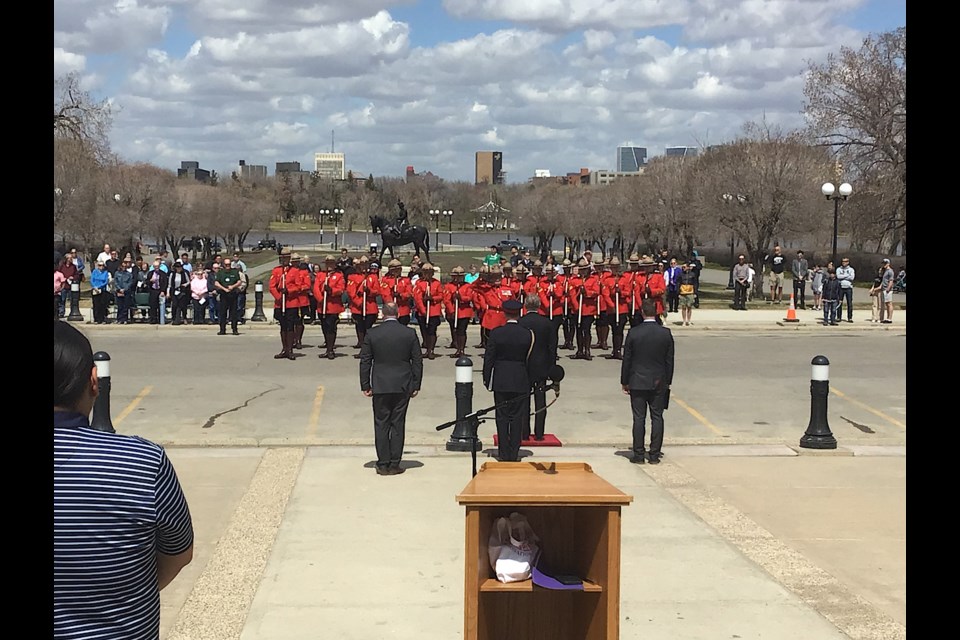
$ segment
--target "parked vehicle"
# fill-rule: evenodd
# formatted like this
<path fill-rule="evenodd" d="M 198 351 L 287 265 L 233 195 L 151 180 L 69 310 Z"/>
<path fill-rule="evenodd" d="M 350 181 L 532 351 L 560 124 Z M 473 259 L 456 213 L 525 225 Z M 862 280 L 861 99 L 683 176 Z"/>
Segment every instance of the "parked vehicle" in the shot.
<path fill-rule="evenodd" d="M 502 240 L 497 244 L 498 250 L 499 248 L 501 254 L 506 254 L 511 252 L 512 248 L 516 247 L 518 251 L 522 253 L 526 248 L 522 243 L 516 240 Z"/>
<path fill-rule="evenodd" d="M 273 249 L 277 249 L 277 243 L 276 239 L 268 236 L 262 239 L 258 242 L 256 246 L 256 250 Z"/>

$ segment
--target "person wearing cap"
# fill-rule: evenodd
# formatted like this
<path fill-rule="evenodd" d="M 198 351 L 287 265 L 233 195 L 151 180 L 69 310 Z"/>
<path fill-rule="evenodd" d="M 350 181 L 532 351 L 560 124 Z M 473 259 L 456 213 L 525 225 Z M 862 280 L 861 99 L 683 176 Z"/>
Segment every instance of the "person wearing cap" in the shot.
<path fill-rule="evenodd" d="M 666 407 L 674 373 L 674 339 L 669 329 L 656 323 L 656 301 L 649 297 L 642 301 L 641 315 L 645 318 L 642 323 L 630 329 L 626 338 L 620 377 L 622 392 L 630 397 L 632 420 L 632 455 L 629 462 L 642 465 L 646 460 L 651 464 L 659 464 L 664 432 L 663 412 Z M 649 409 L 651 426 L 649 451 L 645 446 L 645 425 Z"/>
<path fill-rule="evenodd" d="M 281 352 L 275 355 L 274 359 L 295 359 L 294 350 L 297 325 L 300 321 L 301 294 L 309 283 L 303 279 L 301 270 L 291 268 L 291 259 L 292 253 L 288 246 L 280 249 L 278 259 L 279 263 L 271 272 L 268 288 L 275 301 L 274 306 L 274 317 L 279 324 L 282 347 Z"/>
<path fill-rule="evenodd" d="M 412 294 L 412 287 L 408 278 L 402 275 L 402 263 L 397 259 L 391 259 L 387 265 L 387 273 L 380 278 L 381 290 L 380 294 L 384 303 L 392 302 L 398 306 L 398 322 L 405 326 L 409 326 L 411 309 L 413 303 Z"/>
<path fill-rule="evenodd" d="M 383 322 L 369 331 L 365 336 L 359 357 L 359 370 L 361 390 L 364 396 L 371 398 L 374 418 L 375 447 L 377 456 L 376 471 L 378 475 L 397 475 L 405 471 L 400 465 L 405 441 L 405 421 L 410 399 L 418 395 L 422 382 L 422 355 L 419 341 L 414 330 L 397 323 L 397 305 L 386 301 L 383 306 Z"/>
<path fill-rule="evenodd" d="M 93 319 L 95 324 L 105 324 L 107 321 L 107 308 L 108 296 L 107 289 L 110 279 L 110 274 L 105 268 L 105 262 L 98 258 L 90 277 L 91 293 L 93 308 Z M 105 244 L 106 250 L 110 247 Z"/>
<path fill-rule="evenodd" d="M 528 267 L 529 271 L 521 283 L 521 294 L 524 300 L 530 295 L 538 296 L 539 287 L 539 283 L 543 276 L 542 264 L 538 259 Z"/>
<path fill-rule="evenodd" d="M 597 259 L 594 271 L 598 278 L 600 286 L 600 294 L 598 298 L 598 305 L 596 319 L 596 325 L 598 342 L 592 347 L 598 349 L 605 350 L 609 349 L 608 339 L 610 334 L 611 314 L 614 303 L 614 295 L 613 290 L 615 282 L 609 267 L 609 260 L 603 260 Z"/>
<path fill-rule="evenodd" d="M 379 268 L 364 255 L 358 260 L 357 272 L 347 278 L 347 291 L 350 302 L 351 316 L 354 322 L 358 343 L 355 348 L 361 348 L 366 334 L 375 324 L 379 310 L 377 299 L 382 290 L 379 278 Z M 354 357 L 359 359 L 360 355 L 358 352 Z"/>
<path fill-rule="evenodd" d="M 501 281 L 501 286 L 509 288 L 512 292 L 512 294 L 515 299 L 519 299 L 521 292 L 521 284 L 517 277 L 516 269 L 508 263 L 504 263 L 501 267 L 502 276 Z"/>
<path fill-rule="evenodd" d="M 646 274 L 640 267 L 640 263 L 641 259 L 639 254 L 633 253 L 628 257 L 628 272 L 624 275 L 628 277 L 630 289 L 628 297 L 629 315 L 628 319 L 631 327 L 635 326 L 642 321 L 641 312 L 641 308 L 642 296 L 637 292 L 642 289 L 642 283 L 645 282 Z"/>
<path fill-rule="evenodd" d="M 421 332 L 422 341 L 426 352 L 425 357 L 431 360 L 436 359 L 435 350 L 437 339 L 437 329 L 440 323 L 443 309 L 443 288 L 440 282 L 434 278 L 434 266 L 430 263 L 424 263 L 420 269 L 421 274 L 414 287 L 414 299 Z"/>
<path fill-rule="evenodd" d="M 521 261 L 513 270 L 513 274 L 514 278 L 511 284 L 511 287 L 515 292 L 517 299 L 522 302 L 525 296 L 525 287 L 527 280 L 527 269 Z M 525 309 L 521 308 L 521 316 L 525 314 Z"/>
<path fill-rule="evenodd" d="M 481 304 L 481 340 L 478 348 L 487 348 L 490 332 L 494 329 L 504 325 L 506 320 L 502 307 L 504 300 L 512 298 L 512 293 L 509 288 L 505 289 L 501 286 L 501 268 L 494 265 L 481 273 L 482 284 L 477 288 Z"/>
<path fill-rule="evenodd" d="M 301 308 L 301 320 L 304 325 L 309 324 L 315 324 L 317 320 L 316 308 L 317 304 L 313 294 L 315 275 L 314 270 L 308 255 L 302 255 L 299 266 L 305 273 L 307 278 L 310 282 L 310 286 L 307 292 L 307 304 Z"/>
<path fill-rule="evenodd" d="M 291 269 L 299 272 L 301 287 L 300 291 L 296 296 L 296 306 L 298 310 L 298 315 L 295 322 L 294 333 L 293 349 L 302 349 L 302 338 L 304 331 L 304 317 L 309 310 L 310 298 L 312 283 L 310 279 L 309 272 L 302 268 L 302 264 L 303 258 L 296 252 L 291 253 Z M 290 301 L 288 298 L 288 306 Z"/>
<path fill-rule="evenodd" d="M 624 336 L 624 330 L 629 317 L 632 276 L 628 273 L 621 273 L 621 263 L 619 257 L 613 256 L 610 261 L 610 276 L 607 282 L 607 294 L 609 298 L 610 309 L 608 313 L 612 336 L 612 351 L 608 358 L 622 360 L 622 347 Z"/>
<path fill-rule="evenodd" d="M 893 291 L 896 278 L 889 259 L 884 258 L 882 263 L 883 267 L 883 272 L 881 278 L 881 290 L 880 295 L 882 299 L 884 312 L 882 315 L 881 323 L 888 324 L 892 323 L 892 317 L 894 308 L 893 299 Z"/>
<path fill-rule="evenodd" d="M 317 312 L 324 337 L 324 352 L 317 357 L 333 360 L 336 356 L 335 351 L 338 324 L 340 315 L 344 310 L 342 297 L 346 289 L 346 280 L 344 275 L 337 267 L 337 259 L 332 255 L 326 255 L 324 262 L 324 269 L 317 273 L 313 285 L 313 295 L 317 302 Z"/>
<path fill-rule="evenodd" d="M 214 285 L 219 293 L 219 328 L 218 335 L 225 335 L 226 323 L 229 318 L 233 335 L 238 335 L 237 324 L 237 309 L 238 289 L 240 285 L 239 271 L 233 266 L 230 257 L 223 260 L 222 267 L 217 274 Z"/>
<path fill-rule="evenodd" d="M 558 348 L 565 350 L 573 350 L 573 341 L 576 334 L 576 314 L 572 312 L 572 308 L 569 302 L 569 294 L 570 282 L 574 275 L 575 270 L 570 259 L 565 258 L 561 263 L 562 273 L 559 269 L 557 279 L 559 284 L 559 288 L 562 292 L 564 309 L 562 326 L 564 337 L 564 343 Z"/>
<path fill-rule="evenodd" d="M 576 330 L 577 353 L 571 358 L 590 360 L 594 359 L 590 352 L 592 335 L 591 330 L 597 312 L 600 293 L 600 281 L 598 276 L 592 272 L 592 265 L 581 257 L 574 270 L 574 274 L 568 281 L 568 296 L 570 313 L 573 317 Z"/>
<path fill-rule="evenodd" d="M 529 431 L 530 395 L 532 385 L 528 368 L 528 361 L 534 345 L 534 333 L 518 323 L 522 304 L 512 297 L 503 301 L 502 306 L 506 320 L 505 324 L 491 331 L 484 354 L 483 381 L 485 388 L 493 392 L 496 406 L 496 420 L 498 439 L 498 457 L 499 461 L 514 462 L 519 461 L 519 448 L 524 430 Z"/>
<path fill-rule="evenodd" d="M 474 315 L 477 295 L 473 285 L 465 282 L 465 272 L 462 267 L 458 266 L 451 270 L 451 282 L 444 285 L 444 305 L 454 340 L 453 344 L 456 351 L 451 357 L 458 358 L 463 356 L 466 346 L 468 326 Z"/>
<path fill-rule="evenodd" d="M 648 256 L 642 256 L 639 266 L 644 274 L 643 281 L 637 284 L 637 293 L 641 299 L 654 299 L 657 311 L 656 320 L 659 324 L 663 324 L 663 317 L 665 309 L 663 299 L 666 292 L 666 284 L 662 275 L 657 269 L 658 263 L 654 261 Z"/>

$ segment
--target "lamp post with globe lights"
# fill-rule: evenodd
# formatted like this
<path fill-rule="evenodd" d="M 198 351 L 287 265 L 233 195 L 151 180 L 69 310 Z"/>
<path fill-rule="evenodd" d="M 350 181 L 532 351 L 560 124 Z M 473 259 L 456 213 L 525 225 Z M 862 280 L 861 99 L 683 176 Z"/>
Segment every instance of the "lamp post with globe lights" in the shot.
<path fill-rule="evenodd" d="M 440 219 L 443 212 L 439 209 L 430 209 L 428 212 L 429 216 L 435 221 L 435 247 L 439 247 L 439 239 Z"/>
<path fill-rule="evenodd" d="M 829 200 L 833 200 L 834 206 L 832 248 L 832 260 L 835 266 L 837 263 L 838 218 L 840 201 L 845 200 L 851 195 L 853 190 L 851 184 L 844 182 L 837 187 L 833 182 L 827 182 L 822 185 L 821 190 L 822 194 Z M 836 181 L 839 182 L 840 171 L 838 162 L 837 177 Z"/>
<path fill-rule="evenodd" d="M 448 244 L 452 246 L 452 218 L 454 214 L 454 210 L 443 210 L 442 215 L 447 219 L 448 223 Z"/>

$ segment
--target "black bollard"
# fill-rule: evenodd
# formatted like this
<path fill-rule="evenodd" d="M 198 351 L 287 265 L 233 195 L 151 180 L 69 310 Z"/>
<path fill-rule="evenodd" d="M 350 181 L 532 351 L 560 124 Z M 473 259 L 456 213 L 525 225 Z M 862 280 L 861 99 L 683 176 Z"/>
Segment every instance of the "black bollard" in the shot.
<path fill-rule="evenodd" d="M 92 419 L 90 425 L 92 429 L 112 433 L 116 432 L 112 424 L 110 413 L 110 393 L 111 381 L 109 368 L 110 362 L 110 357 L 106 352 L 98 351 L 93 356 L 97 370 L 99 392 L 94 405 Z"/>
<path fill-rule="evenodd" d="M 80 311 L 79 307 L 80 287 L 79 283 L 75 282 L 71 284 L 71 293 L 70 295 L 71 309 L 67 319 L 70 321 L 83 321 L 84 318 Z"/>
<path fill-rule="evenodd" d="M 825 356 L 819 355 L 812 359 L 811 392 L 811 407 L 809 424 L 805 433 L 800 440 L 800 447 L 814 449 L 837 449 L 837 442 L 830 429 L 828 423 L 827 414 L 829 387 L 829 361 Z"/>
<path fill-rule="evenodd" d="M 263 309 L 263 282 L 258 280 L 255 284 L 255 311 L 250 321 L 259 322 L 267 321 Z"/>
<path fill-rule="evenodd" d="M 455 384 L 456 414 L 457 420 L 452 433 L 446 445 L 446 451 L 480 451 L 481 445 L 476 432 L 476 423 L 470 420 L 466 420 L 463 418 L 472 412 L 473 380 L 472 360 L 465 356 L 461 356 L 455 363 Z"/>

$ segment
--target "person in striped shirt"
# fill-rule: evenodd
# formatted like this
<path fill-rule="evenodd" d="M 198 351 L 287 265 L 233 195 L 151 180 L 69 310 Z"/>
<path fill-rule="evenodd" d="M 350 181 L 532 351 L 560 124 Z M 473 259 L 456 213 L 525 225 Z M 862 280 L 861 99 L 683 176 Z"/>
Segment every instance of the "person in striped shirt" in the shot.
<path fill-rule="evenodd" d="M 54 322 L 54 588 L 53 601 L 54 639 L 97 638 L 101 640 L 155 640 L 159 637 L 160 593 L 192 559 L 194 534 L 189 509 L 175 471 L 161 446 L 140 437 L 93 430 L 88 420 L 98 393 L 98 379 L 90 342 L 78 329 L 65 322 Z"/>

